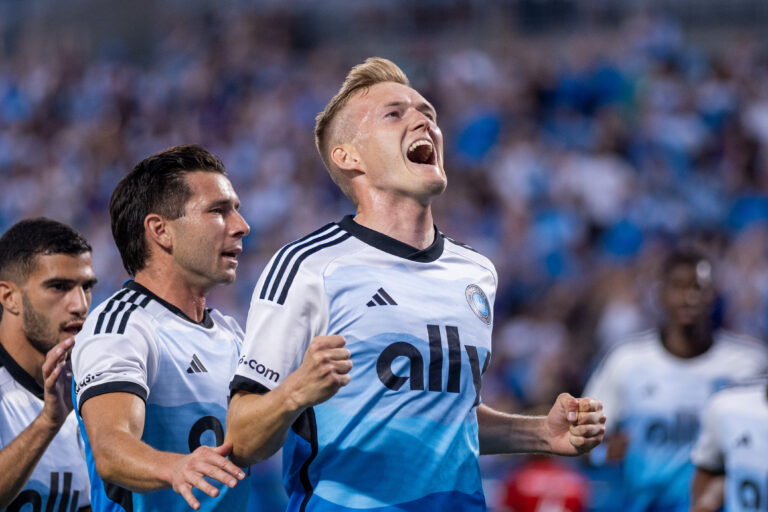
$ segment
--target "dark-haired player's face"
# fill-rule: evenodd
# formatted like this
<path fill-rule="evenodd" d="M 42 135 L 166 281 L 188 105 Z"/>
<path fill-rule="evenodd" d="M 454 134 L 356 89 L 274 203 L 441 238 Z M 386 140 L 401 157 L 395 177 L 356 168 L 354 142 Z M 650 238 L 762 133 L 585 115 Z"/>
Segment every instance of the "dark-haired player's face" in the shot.
<path fill-rule="evenodd" d="M 221 174 L 209 172 L 191 172 L 186 175 L 185 182 L 193 193 L 185 205 L 184 216 L 171 222 L 173 237 L 173 258 L 189 282 L 204 289 L 208 289 L 218 284 L 231 283 L 235 278 L 239 255 L 242 251 L 242 239 L 251 230 L 239 212 L 239 199 L 228 179 Z"/>
<path fill-rule="evenodd" d="M 662 285 L 662 300 L 668 321 L 681 326 L 689 326 L 706 320 L 710 315 L 714 297 L 714 293 L 710 263 L 701 260 L 698 264 L 679 264 L 673 267 L 666 276 Z"/>
<path fill-rule="evenodd" d="M 78 333 L 82 327 L 92 300 L 92 289 L 96 282 L 90 251 L 79 255 L 57 254 L 36 256 L 34 267 L 21 289 L 22 303 L 22 329 L 27 340 L 39 352 L 44 354 L 59 342 Z"/>
<path fill-rule="evenodd" d="M 395 195 L 426 201 L 443 192 L 447 183 L 443 163 L 443 145 L 442 134 L 437 124 L 435 109 L 415 90 L 407 86 L 392 82 L 384 82 L 373 85 L 366 91 L 354 95 L 347 104 L 349 120 L 356 129 L 351 143 L 359 155 L 370 186 Z"/>

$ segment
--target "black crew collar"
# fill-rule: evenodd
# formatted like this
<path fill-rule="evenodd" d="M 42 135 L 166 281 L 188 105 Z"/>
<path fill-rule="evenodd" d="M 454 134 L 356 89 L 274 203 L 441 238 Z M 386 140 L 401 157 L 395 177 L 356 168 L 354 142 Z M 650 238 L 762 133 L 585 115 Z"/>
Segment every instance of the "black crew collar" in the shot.
<path fill-rule="evenodd" d="M 337 225 L 365 243 L 390 254 L 416 262 L 428 263 L 437 260 L 442 254 L 444 246 L 444 240 L 442 235 L 434 226 L 435 240 L 429 247 L 421 250 L 386 235 L 361 225 L 354 221 L 352 215 L 346 215 Z"/>
<path fill-rule="evenodd" d="M 125 288 L 136 291 L 146 295 L 159 303 L 176 315 L 188 322 L 207 328 L 212 328 L 214 324 L 209 312 L 210 312 L 210 308 L 205 308 L 202 321 L 198 322 L 192 319 L 188 316 L 178 307 L 164 300 L 142 285 L 133 280 L 129 280 L 122 286 Z"/>
<path fill-rule="evenodd" d="M 33 377 L 26 372 L 10 355 L 3 346 L 4 345 L 0 344 L 0 366 L 5 367 L 14 380 L 18 382 L 23 387 L 38 398 L 42 400 L 44 397 L 44 390 L 36 381 Z"/>

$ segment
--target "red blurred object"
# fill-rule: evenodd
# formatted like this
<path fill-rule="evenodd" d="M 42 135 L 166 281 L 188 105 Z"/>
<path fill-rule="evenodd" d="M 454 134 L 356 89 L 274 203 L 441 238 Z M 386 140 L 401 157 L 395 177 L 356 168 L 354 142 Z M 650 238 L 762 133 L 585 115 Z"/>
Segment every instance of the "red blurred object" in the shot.
<path fill-rule="evenodd" d="M 573 469 L 550 458 L 534 457 L 510 475 L 505 484 L 502 506 L 503 510 L 509 510 L 517 512 L 582 512 L 586 510 L 589 497 L 589 482 L 583 475 Z"/>

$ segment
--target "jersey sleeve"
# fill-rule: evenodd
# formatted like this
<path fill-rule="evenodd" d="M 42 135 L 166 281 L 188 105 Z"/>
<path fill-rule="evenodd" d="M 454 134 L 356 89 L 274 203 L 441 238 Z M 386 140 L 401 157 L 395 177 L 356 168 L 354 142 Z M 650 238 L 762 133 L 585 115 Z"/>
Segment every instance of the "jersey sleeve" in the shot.
<path fill-rule="evenodd" d="M 305 351 L 313 337 L 326 334 L 328 323 L 328 306 L 321 273 L 305 263 L 299 269 L 282 301 L 268 293 L 271 275 L 270 270 L 275 263 L 275 257 L 265 269 L 255 288 L 249 310 L 243 347 L 236 371 L 230 386 L 231 393 L 239 391 L 263 393 L 275 388 L 301 364 Z"/>
<path fill-rule="evenodd" d="M 603 405 L 603 410 L 607 418 L 606 427 L 606 432 L 615 431 L 624 416 L 624 409 L 621 398 L 621 378 L 622 372 L 620 355 L 614 351 L 607 355 L 589 378 L 582 396 L 598 399 Z"/>
<path fill-rule="evenodd" d="M 716 394 L 715 398 L 708 403 L 702 415 L 700 433 L 691 455 L 692 462 L 696 467 L 718 473 L 724 472 L 724 456 L 720 442 L 719 427 Z"/>
<path fill-rule="evenodd" d="M 93 333 L 93 323 L 88 321 L 77 338 L 72 354 L 72 365 L 76 402 L 79 411 L 84 402 L 95 396 L 115 392 L 125 392 L 134 394 L 146 401 L 149 394 L 149 387 L 157 371 L 158 351 L 153 335 L 151 317 L 136 311 L 122 333 Z"/>

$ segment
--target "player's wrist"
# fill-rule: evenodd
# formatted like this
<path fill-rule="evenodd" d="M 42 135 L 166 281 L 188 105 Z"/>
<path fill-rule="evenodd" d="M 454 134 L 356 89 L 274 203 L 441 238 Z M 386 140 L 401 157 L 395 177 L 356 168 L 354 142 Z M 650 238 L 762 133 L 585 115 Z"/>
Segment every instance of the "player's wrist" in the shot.
<path fill-rule="evenodd" d="M 303 388 L 301 379 L 297 378 L 296 374 L 291 374 L 282 385 L 274 390 L 279 391 L 282 396 L 278 396 L 278 399 L 288 414 L 299 413 L 313 404 L 307 402 L 306 395 Z"/>
<path fill-rule="evenodd" d="M 47 434 L 54 435 L 59 431 L 66 417 L 61 418 L 60 420 L 48 413 L 46 409 L 44 408 L 34 421 L 38 429 Z"/>

